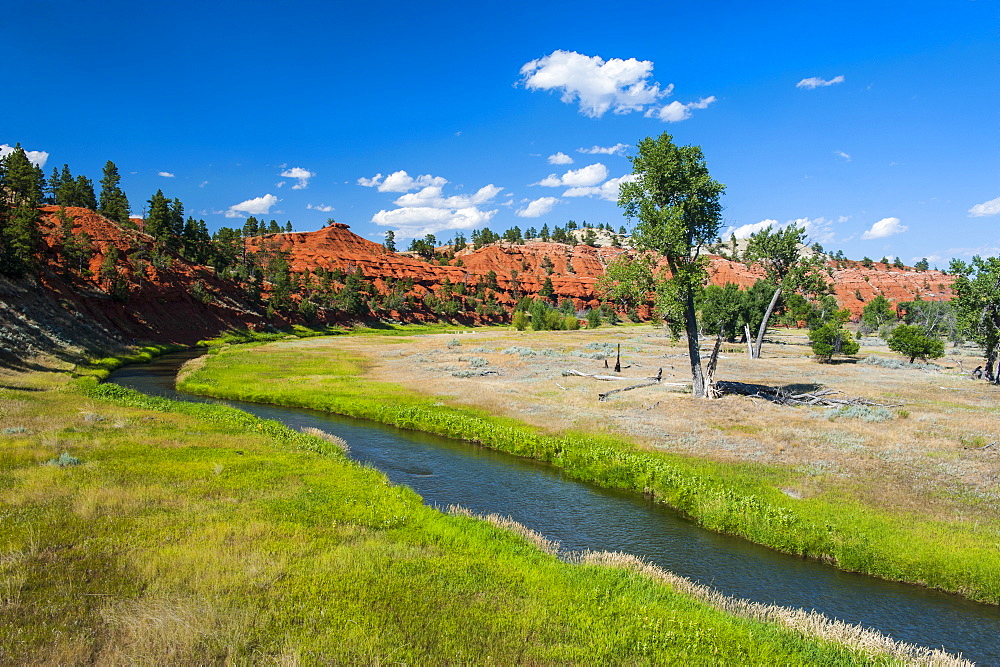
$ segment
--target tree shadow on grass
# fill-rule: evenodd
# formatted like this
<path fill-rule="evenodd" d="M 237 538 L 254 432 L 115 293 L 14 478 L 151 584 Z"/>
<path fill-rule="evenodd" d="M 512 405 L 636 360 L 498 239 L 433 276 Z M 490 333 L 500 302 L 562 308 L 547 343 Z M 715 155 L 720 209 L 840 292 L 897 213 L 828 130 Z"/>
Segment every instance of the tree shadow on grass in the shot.
<path fill-rule="evenodd" d="M 822 384 L 816 383 L 793 383 L 777 387 L 778 390 L 788 395 L 795 395 L 815 392 L 824 388 Z"/>

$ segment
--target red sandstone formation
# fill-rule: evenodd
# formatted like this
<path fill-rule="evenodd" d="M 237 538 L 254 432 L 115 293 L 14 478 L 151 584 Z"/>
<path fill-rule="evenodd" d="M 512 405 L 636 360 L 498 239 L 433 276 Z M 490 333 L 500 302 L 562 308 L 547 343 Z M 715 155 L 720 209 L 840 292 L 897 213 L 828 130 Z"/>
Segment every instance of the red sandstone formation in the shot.
<path fill-rule="evenodd" d="M 39 277 L 52 312 L 63 312 L 63 320 L 81 322 L 126 342 L 133 339 L 192 343 L 232 327 L 287 325 L 291 321 L 275 315 L 267 319 L 259 307 L 248 301 L 237 284 L 217 278 L 212 267 L 194 265 L 174 253 L 163 251 L 165 259 L 152 264 L 156 244 L 152 237 L 136 229 L 125 228 L 85 208 L 66 208 L 77 234 L 87 232 L 94 250 L 86 275 L 65 270 L 58 207 L 43 207 L 44 264 Z M 273 234 L 246 240 L 249 252 L 274 249 L 287 251 L 293 272 L 318 269 L 360 271 L 381 291 L 390 280 L 413 280 L 412 294 L 419 299 L 416 311 L 406 316 L 411 319 L 434 319 L 434 315 L 419 304 L 420 299 L 448 283 L 484 284 L 495 273 L 495 299 L 508 311 L 519 298 L 538 295 L 547 277 L 551 279 L 555 300 L 572 299 L 578 309 L 596 307 L 601 302 L 595 286 L 610 261 L 628 251 L 619 248 L 578 246 L 533 241 L 522 244 L 498 243 L 475 250 L 468 246 L 443 266 L 404 253 L 394 253 L 351 232 L 346 224 L 336 223 L 315 232 Z M 829 267 L 839 303 L 857 317 L 866 302 L 879 293 L 894 302 L 916 299 L 935 300 L 951 298 L 951 277 L 936 271 L 915 272 L 877 265 L 869 270 L 852 261 L 844 268 Z M 715 255 L 710 258 L 710 281 L 716 285 L 732 282 L 747 288 L 762 276 L 760 271 Z M 101 274 L 102 263 L 112 247 L 118 250 L 117 268 L 128 294 L 126 299 L 112 299 L 109 276 Z M 469 322 L 482 321 L 482 316 L 469 312 L 462 317 Z M 320 320 L 335 321 L 336 311 L 324 311 Z"/>
<path fill-rule="evenodd" d="M 48 206 L 41 209 L 43 238 L 46 245 L 45 264 L 40 275 L 41 282 L 60 302 L 64 308 L 128 342 L 134 339 L 191 344 L 232 327 L 261 326 L 266 321 L 253 305 L 247 302 L 231 282 L 218 279 L 211 268 L 194 265 L 173 252 L 164 252 L 167 259 L 159 268 L 150 263 L 155 243 L 152 237 L 140 231 L 125 228 L 87 209 L 71 207 L 64 209 L 74 223 L 74 233 L 78 235 L 84 232 L 90 237 L 94 253 L 89 262 L 90 275 L 82 276 L 63 269 L 61 222 L 58 217 L 59 206 Z M 129 293 L 126 300 L 115 300 L 108 294 L 109 279 L 101 273 L 102 263 L 112 247 L 117 249 L 120 258 L 116 266 Z M 192 287 L 199 282 L 211 299 L 206 303 L 192 296 Z M 136 272 L 137 265 L 144 266 L 144 276 Z"/>
<path fill-rule="evenodd" d="M 535 241 L 518 244 L 502 242 L 474 250 L 470 247 L 459 252 L 446 267 L 404 254 L 391 253 L 382 246 L 353 234 L 345 224 L 335 223 L 317 232 L 279 234 L 250 239 L 251 250 L 269 243 L 290 252 L 290 262 L 294 270 L 322 268 L 361 269 L 368 278 L 413 278 L 419 295 L 438 288 L 446 277 L 451 283 L 480 283 L 490 270 L 496 273 L 498 285 L 506 294 L 497 294 L 501 303 L 510 304 L 515 300 L 511 292 L 534 297 L 542 287 L 547 274 L 543 264 L 546 256 L 552 265 L 551 278 L 557 299 L 570 298 L 581 308 L 597 306 L 599 299 L 594 287 L 609 261 L 629 251 L 611 247 L 572 246 Z M 839 270 L 832 261 L 829 265 L 837 301 L 858 317 L 865 303 L 879 293 L 894 302 L 914 300 L 943 300 L 952 298 L 950 287 L 953 278 L 938 271 L 921 272 L 887 267 L 867 269 L 854 262 Z M 735 283 L 746 289 L 763 276 L 760 270 L 717 256 L 710 256 L 710 282 L 716 284 Z"/>

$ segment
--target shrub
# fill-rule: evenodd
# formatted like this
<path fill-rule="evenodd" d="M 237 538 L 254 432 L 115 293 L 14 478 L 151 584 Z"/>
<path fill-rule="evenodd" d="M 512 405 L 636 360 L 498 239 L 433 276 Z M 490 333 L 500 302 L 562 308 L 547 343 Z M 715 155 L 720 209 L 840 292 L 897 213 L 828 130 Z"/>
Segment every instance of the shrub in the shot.
<path fill-rule="evenodd" d="M 826 417 L 831 420 L 838 418 L 848 418 L 859 419 L 866 422 L 883 422 L 892 418 L 892 414 L 888 409 L 879 406 L 851 405 L 833 409 L 827 411 Z"/>
<path fill-rule="evenodd" d="M 941 367 L 932 363 L 925 364 L 915 363 L 908 363 L 895 359 L 875 355 L 871 355 L 861 360 L 860 364 L 872 365 L 890 369 L 911 370 L 940 370 Z"/>
<path fill-rule="evenodd" d="M 833 320 L 809 332 L 809 338 L 813 352 L 821 361 L 829 361 L 834 354 L 853 355 L 859 351 L 860 346 L 852 337 L 849 331 L 843 328 L 840 321 Z"/>
<path fill-rule="evenodd" d="M 525 311 L 519 310 L 514 313 L 512 324 L 516 330 L 521 331 L 526 330 L 529 324 L 529 319 Z"/>
<path fill-rule="evenodd" d="M 64 452 L 57 458 L 47 461 L 45 465 L 55 466 L 56 467 L 68 467 L 80 465 L 83 462 L 78 458 L 70 455 L 66 452 Z"/>
<path fill-rule="evenodd" d="M 886 339 L 889 348 L 908 357 L 911 364 L 918 357 L 926 361 L 930 358 L 938 358 L 944 355 L 944 342 L 935 336 L 928 335 L 922 327 L 915 325 L 899 324 Z"/>
<path fill-rule="evenodd" d="M 598 328 L 601 324 L 601 315 L 599 309 L 590 309 L 587 314 L 587 329 L 593 329 Z"/>

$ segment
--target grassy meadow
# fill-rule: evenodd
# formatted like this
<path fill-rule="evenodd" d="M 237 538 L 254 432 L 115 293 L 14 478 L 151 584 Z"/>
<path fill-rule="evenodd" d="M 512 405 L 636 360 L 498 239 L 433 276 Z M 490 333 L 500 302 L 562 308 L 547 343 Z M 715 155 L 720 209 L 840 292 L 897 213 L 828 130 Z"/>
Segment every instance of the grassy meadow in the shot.
<path fill-rule="evenodd" d="M 899 370 L 868 364 L 815 364 L 798 333 L 764 351 L 768 358 L 749 363 L 731 349 L 720 365 L 720 377 L 778 384 L 808 378 L 810 386 L 834 386 L 899 407 L 864 413 L 858 419 L 837 410 L 782 407 L 739 396 L 701 402 L 665 387 L 637 390 L 600 404 L 595 395 L 611 387 L 586 378 L 563 377 L 559 370 L 579 367 L 597 373 L 611 342 L 619 339 L 635 376 L 652 375 L 658 365 L 683 378 L 684 352 L 659 333 L 637 328 L 543 334 L 489 331 L 407 338 L 364 337 L 281 341 L 257 347 L 222 348 L 186 368 L 179 386 L 194 393 L 326 410 L 462 439 L 561 466 L 573 478 L 646 494 L 683 511 L 709 529 L 738 535 L 782 551 L 824 560 L 844 569 L 933 587 L 995 604 L 1000 602 L 1000 531 L 995 484 L 998 468 L 991 452 L 964 450 L 965 445 L 994 437 L 997 409 L 991 398 L 961 384 L 963 376 L 946 371 Z M 952 392 L 930 391 L 944 382 L 958 387 Z"/>
<path fill-rule="evenodd" d="M 631 558 L 586 553 L 568 562 L 553 555 L 543 539 L 495 517 L 490 520 L 427 508 L 413 491 L 390 485 L 380 472 L 350 462 L 333 438 L 297 432 L 226 407 L 178 403 L 144 396 L 85 376 L 71 381 L 69 369 L 45 360 L 50 370 L 0 374 L 0 664 L 327 663 L 617 663 L 864 664 L 908 661 L 915 656 L 870 636 L 799 615 L 726 612 L 722 602 Z M 395 400 L 415 427 L 430 417 L 468 437 L 486 436 L 482 425 L 520 441 L 524 426 L 457 408 L 440 411 L 417 393 L 364 380 L 364 356 L 307 353 L 309 396 L 326 396 L 341 408 L 371 390 L 377 399 L 363 404 L 373 410 Z M 284 347 L 221 350 L 206 367 L 189 375 L 188 384 L 226 394 L 243 357 L 271 394 L 253 397 L 282 400 L 276 389 L 303 358 L 302 348 Z M 606 441 L 589 448 L 592 474 L 627 480 L 642 472 L 621 443 Z M 552 440 L 537 436 L 520 453 L 540 455 Z M 574 437 L 567 437 L 564 455 L 578 459 Z M 923 657 L 946 665 L 947 657 Z"/>

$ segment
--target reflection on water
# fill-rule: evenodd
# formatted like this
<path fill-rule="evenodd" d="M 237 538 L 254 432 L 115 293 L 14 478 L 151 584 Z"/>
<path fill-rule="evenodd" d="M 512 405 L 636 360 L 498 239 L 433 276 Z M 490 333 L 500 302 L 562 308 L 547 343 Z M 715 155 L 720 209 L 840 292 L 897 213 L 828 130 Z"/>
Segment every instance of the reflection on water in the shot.
<path fill-rule="evenodd" d="M 815 610 L 840 620 L 874 628 L 898 640 L 958 653 L 984 664 L 1000 664 L 1000 608 L 975 603 L 955 596 L 849 573 L 698 528 L 666 508 L 634 495 L 607 490 L 565 479 L 558 468 L 454 440 L 313 411 L 230 401 L 219 401 L 295 428 L 314 427 L 338 435 L 350 444 L 351 457 L 379 468 L 395 483 L 413 487 L 429 505 L 459 504 L 479 514 L 497 513 L 508 516 L 570 549 L 621 551 L 641 556 L 660 566 L 734 596 L 764 603 Z M 162 358 L 150 364 L 128 366 L 114 373 L 110 381 L 148 393 L 186 400 L 205 400 L 175 392 L 172 381 L 181 362 L 197 355 L 196 351 Z"/>

